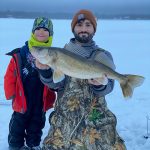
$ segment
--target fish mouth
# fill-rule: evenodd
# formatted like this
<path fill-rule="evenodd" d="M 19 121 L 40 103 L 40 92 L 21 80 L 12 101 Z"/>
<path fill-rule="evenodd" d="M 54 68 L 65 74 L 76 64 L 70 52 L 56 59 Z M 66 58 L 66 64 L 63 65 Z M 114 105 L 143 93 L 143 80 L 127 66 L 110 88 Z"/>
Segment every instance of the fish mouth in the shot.
<path fill-rule="evenodd" d="M 43 61 L 46 57 L 48 54 L 47 50 L 46 52 L 42 47 L 39 47 L 33 46 L 30 51 L 33 56 L 38 60 L 40 61 L 41 59 Z"/>

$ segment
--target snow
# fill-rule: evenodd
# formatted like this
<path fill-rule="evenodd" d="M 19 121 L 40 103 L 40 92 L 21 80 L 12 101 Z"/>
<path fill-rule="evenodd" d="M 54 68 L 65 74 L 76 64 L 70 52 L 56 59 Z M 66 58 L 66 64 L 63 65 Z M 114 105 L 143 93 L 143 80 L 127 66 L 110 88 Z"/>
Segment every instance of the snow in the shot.
<path fill-rule="evenodd" d="M 150 81 L 150 73 L 149 69 L 150 63 L 149 59 L 150 55 L 149 45 L 150 37 L 150 20 L 98 20 L 98 26 L 96 34 L 94 39 L 99 46 L 111 52 L 113 56 L 117 69 L 117 71 L 123 74 L 137 74 L 145 76 L 145 81 L 143 85 L 135 89 L 133 97 L 131 99 L 127 100 L 123 98 L 119 84 L 116 82 L 113 92 L 106 96 L 109 109 L 116 115 L 117 119 L 117 129 L 120 135 L 125 141 L 128 150 L 150 150 L 150 138 L 143 138 L 147 135 L 147 118 L 149 125 L 148 132 L 150 137 L 150 93 L 149 89 Z M 0 150 L 7 150 L 8 148 L 7 138 L 8 132 L 8 126 L 11 115 L 12 114 L 11 101 L 6 101 L 3 88 L 3 80 L 6 69 L 10 59 L 9 57 L 4 54 L 23 45 L 25 41 L 29 39 L 32 29 L 33 19 L 22 19 L 4 18 L 0 18 L 0 30 L 1 28 L 0 37 L 0 66 L 1 70 L 0 77 L 0 146 Z M 52 20 L 54 25 L 54 31 L 53 46 L 62 47 L 68 42 L 71 37 L 73 37 L 70 26 L 71 20 Z M 47 111 L 47 120 L 46 125 L 43 131 L 42 140 L 47 134 L 49 129 L 48 116 L 52 110 Z"/>

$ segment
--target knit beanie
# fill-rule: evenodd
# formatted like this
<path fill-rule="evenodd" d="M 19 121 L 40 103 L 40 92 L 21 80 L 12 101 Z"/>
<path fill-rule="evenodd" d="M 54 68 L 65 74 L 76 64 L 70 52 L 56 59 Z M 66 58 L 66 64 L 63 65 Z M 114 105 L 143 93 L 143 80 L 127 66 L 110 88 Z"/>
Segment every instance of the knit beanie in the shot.
<path fill-rule="evenodd" d="M 34 22 L 32 30 L 32 33 L 34 33 L 34 31 L 38 28 L 46 28 L 44 29 L 48 30 L 49 34 L 49 36 L 53 36 L 53 25 L 51 20 L 47 18 L 43 17 L 39 17 L 35 19 Z"/>
<path fill-rule="evenodd" d="M 83 10 L 78 11 L 73 18 L 73 19 L 71 23 L 72 33 L 74 29 L 74 28 L 78 21 L 79 22 L 81 20 L 87 19 L 88 20 L 91 22 L 94 28 L 95 32 L 96 32 L 97 23 L 96 18 L 91 11 L 82 9 Z"/>

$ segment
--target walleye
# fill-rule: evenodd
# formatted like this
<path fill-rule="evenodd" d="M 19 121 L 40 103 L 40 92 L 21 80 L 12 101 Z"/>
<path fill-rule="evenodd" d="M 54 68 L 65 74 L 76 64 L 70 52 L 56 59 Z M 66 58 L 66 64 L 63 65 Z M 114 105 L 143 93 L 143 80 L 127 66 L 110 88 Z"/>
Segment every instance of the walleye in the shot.
<path fill-rule="evenodd" d="M 113 70 L 109 67 L 105 65 L 102 63 L 96 61 L 92 61 L 75 54 L 63 48 L 52 47 L 46 48 L 48 47 L 32 47 L 30 50 L 32 55 L 41 63 L 43 64 L 47 64 L 49 66 L 54 70 L 53 77 L 54 82 L 58 82 L 60 77 L 62 77 L 65 73 L 65 75 L 81 79 L 85 79 L 98 78 L 105 74 L 109 79 L 113 79 L 118 81 L 120 84 L 122 91 L 123 94 L 125 98 L 129 98 L 132 97 L 134 88 L 140 86 L 144 82 L 144 78 L 143 76 L 127 74 L 121 74 Z"/>

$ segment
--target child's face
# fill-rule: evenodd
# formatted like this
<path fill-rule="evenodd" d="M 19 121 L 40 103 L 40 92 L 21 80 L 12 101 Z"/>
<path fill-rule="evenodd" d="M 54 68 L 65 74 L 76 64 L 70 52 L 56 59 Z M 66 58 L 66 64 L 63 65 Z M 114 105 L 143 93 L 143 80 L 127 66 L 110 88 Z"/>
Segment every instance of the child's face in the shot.
<path fill-rule="evenodd" d="M 38 28 L 34 31 L 34 35 L 37 41 L 42 42 L 47 42 L 49 37 L 49 33 L 46 29 L 42 28 Z"/>

